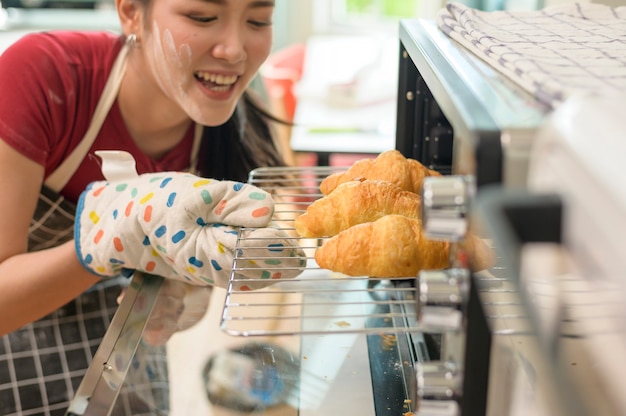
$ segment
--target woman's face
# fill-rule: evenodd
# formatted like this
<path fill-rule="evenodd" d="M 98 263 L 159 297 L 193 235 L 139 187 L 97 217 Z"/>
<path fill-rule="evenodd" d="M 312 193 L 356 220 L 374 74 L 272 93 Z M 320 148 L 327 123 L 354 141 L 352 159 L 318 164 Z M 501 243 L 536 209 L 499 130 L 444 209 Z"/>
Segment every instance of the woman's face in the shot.
<path fill-rule="evenodd" d="M 152 77 L 158 88 L 196 122 L 206 125 L 214 126 L 222 124 L 230 118 L 239 99 L 270 52 L 272 43 L 272 19 L 274 7 L 274 0 L 152 0 L 150 8 L 145 17 L 144 32 L 141 37 L 141 52 L 147 67 L 147 76 Z"/>

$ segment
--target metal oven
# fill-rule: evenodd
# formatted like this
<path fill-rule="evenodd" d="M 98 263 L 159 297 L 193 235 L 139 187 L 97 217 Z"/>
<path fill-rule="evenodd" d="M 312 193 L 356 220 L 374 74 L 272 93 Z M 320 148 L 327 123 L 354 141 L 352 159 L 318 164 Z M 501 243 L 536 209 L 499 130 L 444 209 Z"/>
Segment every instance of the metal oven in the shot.
<path fill-rule="evenodd" d="M 463 324 L 452 331 L 456 354 L 446 352 L 446 332 L 438 364 L 416 363 L 417 415 L 555 415 L 622 414 L 624 409 L 617 382 L 622 366 L 624 315 L 619 306 L 623 301 L 618 255 L 601 254 L 618 248 L 619 231 L 612 226 L 625 207 L 608 195 L 622 193 L 613 187 L 613 177 L 625 177 L 616 154 L 622 154 L 623 112 L 616 109 L 625 96 L 601 91 L 575 94 L 554 109 L 529 94 L 440 31 L 433 21 L 403 21 L 400 28 L 400 67 L 396 149 L 449 176 L 425 181 L 423 225 L 430 237 L 461 241 L 467 226 L 491 241 L 499 257 L 495 268 L 469 276 L 463 301 L 456 303 L 463 316 Z M 423 272 L 416 280 L 415 286 L 431 285 L 431 275 Z M 458 284 L 453 263 L 446 282 Z M 445 294 L 456 298 L 458 288 L 447 286 Z M 449 306 L 451 298 L 439 297 L 439 306 Z M 441 411 L 452 403 L 458 406 L 458 411 Z M 600 149 L 610 149 L 606 162 Z"/>

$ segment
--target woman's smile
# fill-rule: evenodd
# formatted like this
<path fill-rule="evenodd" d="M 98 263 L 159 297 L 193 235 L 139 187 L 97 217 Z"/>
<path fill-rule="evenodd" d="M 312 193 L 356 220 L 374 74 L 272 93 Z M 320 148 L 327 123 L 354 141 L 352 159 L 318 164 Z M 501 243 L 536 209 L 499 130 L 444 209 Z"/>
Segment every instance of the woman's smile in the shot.
<path fill-rule="evenodd" d="M 234 90 L 235 85 L 239 79 L 239 76 L 235 75 L 227 75 L 201 71 L 194 72 L 195 79 L 199 82 L 203 90 L 209 94 L 213 98 L 218 98 L 218 96 L 224 95 Z"/>
<path fill-rule="evenodd" d="M 207 84 L 207 86 L 212 85 L 216 87 L 228 87 L 237 82 L 238 76 L 234 75 L 224 75 L 207 72 L 199 71 L 194 74 L 197 79 Z"/>

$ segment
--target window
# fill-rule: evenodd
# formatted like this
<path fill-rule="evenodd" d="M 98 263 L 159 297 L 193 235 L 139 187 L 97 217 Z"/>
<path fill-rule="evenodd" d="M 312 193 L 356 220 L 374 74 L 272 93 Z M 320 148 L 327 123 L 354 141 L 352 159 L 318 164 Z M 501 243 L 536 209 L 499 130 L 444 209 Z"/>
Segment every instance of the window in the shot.
<path fill-rule="evenodd" d="M 436 13 L 442 6 L 445 0 L 316 0 L 314 6 L 315 23 L 313 30 L 317 33 L 330 33 L 345 32 L 353 33 L 361 31 L 368 32 L 382 30 L 388 32 L 392 32 L 397 28 L 399 19 L 404 18 L 415 18 L 420 17 L 429 18 L 434 17 Z"/>
<path fill-rule="evenodd" d="M 392 19 L 416 16 L 420 5 L 421 0 L 345 0 L 337 2 L 337 7 L 342 9 L 344 16 L 351 18 L 367 17 L 380 20 Z"/>

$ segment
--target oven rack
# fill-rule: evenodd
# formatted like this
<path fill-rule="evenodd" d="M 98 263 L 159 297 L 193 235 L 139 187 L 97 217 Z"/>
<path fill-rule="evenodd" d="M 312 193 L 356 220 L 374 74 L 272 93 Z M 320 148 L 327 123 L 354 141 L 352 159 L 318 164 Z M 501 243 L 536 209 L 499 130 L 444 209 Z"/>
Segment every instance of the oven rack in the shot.
<path fill-rule="evenodd" d="M 285 231 L 304 251 L 306 261 L 303 267 L 293 268 L 276 266 L 275 270 L 302 272 L 296 278 L 281 280 L 267 287 L 256 290 L 237 290 L 241 285 L 257 282 L 257 280 L 241 277 L 245 260 L 262 262 L 268 259 L 249 253 L 254 247 L 249 240 L 243 248 L 245 228 L 240 230 L 230 283 L 227 289 L 220 325 L 222 330 L 233 336 L 262 336 L 343 333 L 440 333 L 446 329 L 421 325 L 417 320 L 415 278 L 389 278 L 351 277 L 320 268 L 316 263 L 314 257 L 315 250 L 325 242 L 325 238 L 306 239 L 296 236 L 293 221 L 306 210 L 307 206 L 322 196 L 319 189 L 320 182 L 331 173 L 343 171 L 346 167 L 307 167 L 303 168 L 261 168 L 251 172 L 248 182 L 271 193 L 275 201 L 275 210 L 271 226 Z M 486 290 L 508 292 L 508 282 L 490 274 L 484 278 Z M 394 343 L 393 336 L 384 336 L 388 342 Z"/>

